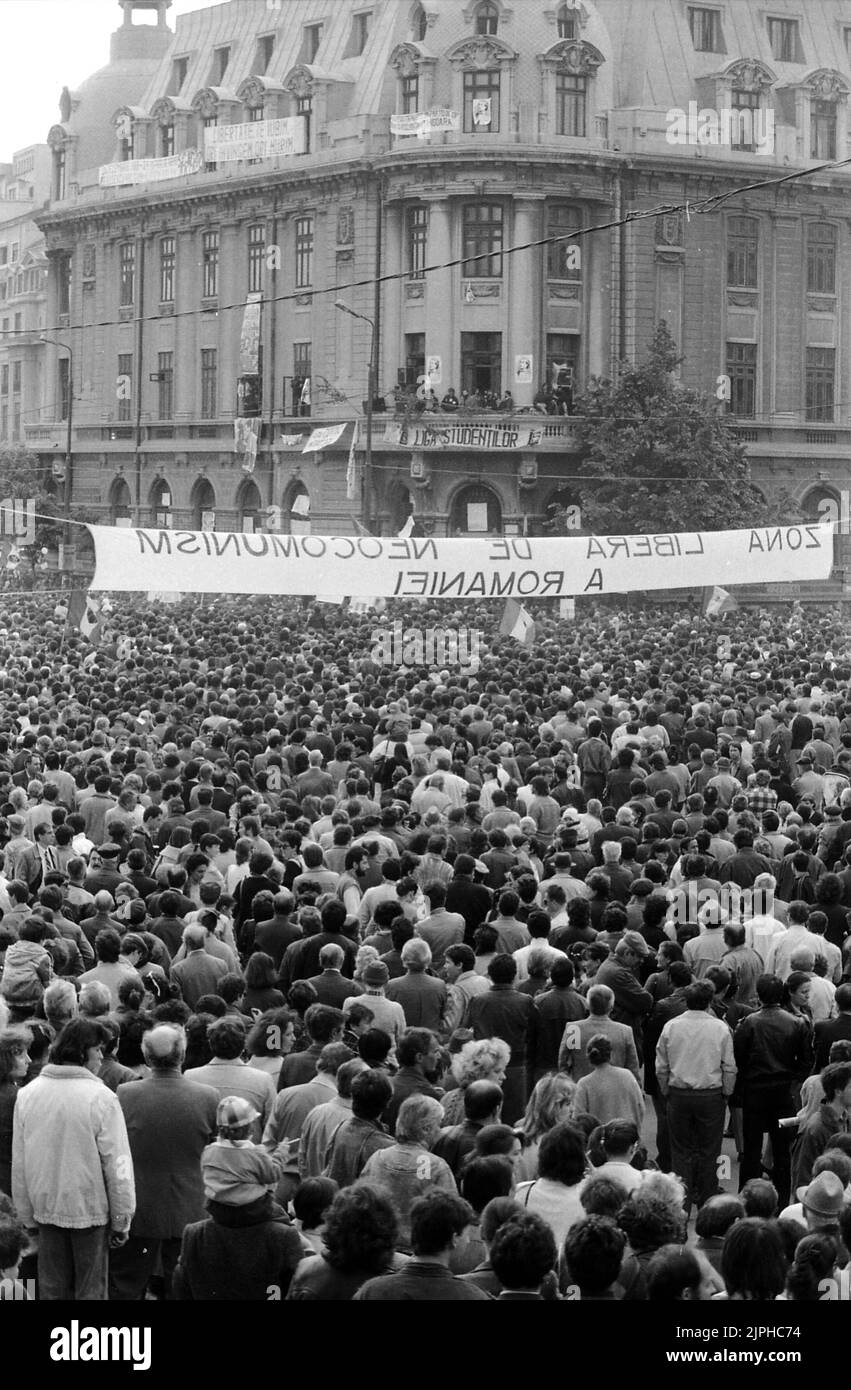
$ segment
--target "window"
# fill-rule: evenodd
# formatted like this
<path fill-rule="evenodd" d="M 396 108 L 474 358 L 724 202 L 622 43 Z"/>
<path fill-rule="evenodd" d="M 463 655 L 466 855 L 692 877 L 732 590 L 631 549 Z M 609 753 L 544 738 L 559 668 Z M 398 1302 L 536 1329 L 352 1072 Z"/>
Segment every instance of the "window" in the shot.
<path fill-rule="evenodd" d="M 262 121 L 264 116 L 264 110 L 262 104 L 254 104 L 246 107 L 246 121 L 249 123 L 254 123 Z"/>
<path fill-rule="evenodd" d="M 575 390 L 578 379 L 580 340 L 579 335 L 559 334 L 548 334 L 546 341 L 546 381 L 554 391 L 567 387 Z"/>
<path fill-rule="evenodd" d="M 556 130 L 558 135 L 585 138 L 587 133 L 587 78 L 583 75 L 559 71 L 556 75 Z"/>
<path fill-rule="evenodd" d="M 13 242 L 11 245 L 10 260 L 11 265 L 17 264 L 19 257 L 19 243 Z"/>
<path fill-rule="evenodd" d="M 735 115 L 731 121 L 730 136 L 731 148 L 746 152 L 753 152 L 755 148 L 756 114 L 760 107 L 759 92 L 733 87 L 731 91 L 731 110 Z"/>
<path fill-rule="evenodd" d="M 174 154 L 175 150 L 175 128 L 173 123 L 168 123 L 160 127 L 160 157 L 168 157 Z"/>
<path fill-rule="evenodd" d="M 401 93 L 401 114 L 415 114 L 419 109 L 419 77 L 417 73 L 401 77 L 400 85 Z"/>
<path fill-rule="evenodd" d="M 72 261 L 70 254 L 63 254 L 56 257 L 57 297 L 57 312 L 61 315 L 70 315 Z"/>
<path fill-rule="evenodd" d="M 118 397 L 117 420 L 121 422 L 129 422 L 132 417 L 132 391 L 133 355 L 129 354 L 118 354 L 117 389 Z"/>
<path fill-rule="evenodd" d="M 172 68 L 167 94 L 173 96 L 179 94 L 186 79 L 188 69 L 189 59 L 187 55 L 173 59 Z"/>
<path fill-rule="evenodd" d="M 298 416 L 309 416 L 311 412 L 310 399 L 310 384 L 312 373 L 312 345 L 310 341 L 294 342 L 293 349 L 292 410 L 292 414 Z"/>
<path fill-rule="evenodd" d="M 211 81 L 210 85 L 219 85 L 223 81 L 229 65 L 231 51 L 229 46 L 225 46 L 214 49 L 213 58 L 213 65 L 211 75 Z"/>
<path fill-rule="evenodd" d="M 769 41 L 774 59 L 781 62 L 794 63 L 802 61 L 798 23 L 795 19 L 768 17 L 767 24 Z"/>
<path fill-rule="evenodd" d="M 248 232 L 248 293 L 254 293 L 261 292 L 263 285 L 263 276 L 265 265 L 265 224 L 256 224 L 249 227 Z"/>
<path fill-rule="evenodd" d="M 204 117 L 202 123 L 204 133 L 208 130 L 215 129 L 217 125 L 217 117 L 213 115 Z M 215 170 L 217 168 L 215 158 L 210 160 L 205 160 L 205 171 Z"/>
<path fill-rule="evenodd" d="M 698 7 L 689 7 L 688 13 L 690 30 L 695 51 L 702 52 L 724 52 L 721 37 L 720 14 L 717 10 Z"/>
<path fill-rule="evenodd" d="M 463 250 L 464 260 L 462 275 L 466 278 L 502 278 L 503 210 L 502 204 L 478 203 L 465 205 L 463 212 Z M 479 256 L 483 259 L 467 259 Z"/>
<path fill-rule="evenodd" d="M 204 298 L 215 298 L 218 293 L 219 237 L 218 229 L 202 234 L 202 294 Z"/>
<path fill-rule="evenodd" d="M 22 371 L 22 362 L 20 360 L 12 362 L 12 395 L 21 393 Z"/>
<path fill-rule="evenodd" d="M 847 55 L 851 57 L 851 26 L 846 26 L 843 30 L 843 39 Z"/>
<path fill-rule="evenodd" d="M 362 12 L 353 16 L 352 32 L 349 47 L 345 56 L 360 56 L 365 50 L 369 36 L 371 17 L 371 12 Z"/>
<path fill-rule="evenodd" d="M 463 78 L 463 98 L 464 102 L 463 129 L 465 133 L 498 133 L 500 126 L 500 99 L 501 77 L 500 69 L 492 70 L 465 72 Z M 490 101 L 490 120 L 486 123 L 481 120 L 482 109 L 476 103 Z M 474 119 L 479 113 L 479 120 Z"/>
<path fill-rule="evenodd" d="M 549 242 L 547 249 L 547 278 L 551 281 L 566 281 L 577 282 L 581 280 L 581 272 L 579 268 L 577 252 L 581 243 L 562 240 Z M 547 209 L 547 237 L 563 238 L 576 232 L 582 225 L 582 214 L 575 206 L 562 204 L 550 204 Z"/>
<path fill-rule="evenodd" d="M 807 289 L 808 293 L 832 295 L 836 293 L 835 280 L 836 258 L 836 228 L 830 224 L 812 223 L 807 228 Z"/>
<path fill-rule="evenodd" d="M 428 18 L 424 9 L 421 5 L 415 13 L 412 28 L 415 41 L 422 42 L 425 40 L 428 27 Z"/>
<path fill-rule="evenodd" d="M 176 250 L 175 238 L 171 235 L 160 239 L 160 293 L 159 297 L 161 303 L 173 303 L 175 296 L 175 272 Z"/>
<path fill-rule="evenodd" d="M 486 0 L 477 7 L 475 14 L 474 28 L 476 34 L 486 36 L 494 36 L 498 34 L 499 14 L 497 6 L 490 0 Z"/>
<path fill-rule="evenodd" d="M 313 281 L 314 233 L 314 224 L 312 216 L 297 218 L 295 222 L 295 288 L 302 288 L 309 287 Z"/>
<path fill-rule="evenodd" d="M 131 242 L 120 243 L 119 252 L 119 274 L 120 292 L 119 303 L 121 307 L 133 306 L 135 302 L 135 244 Z"/>
<path fill-rule="evenodd" d="M 428 210 L 426 206 L 420 205 L 408 208 L 406 216 L 406 251 L 407 273 L 411 279 L 424 279 L 424 268 L 427 262 Z"/>
<path fill-rule="evenodd" d="M 735 217 L 730 219 L 728 227 L 727 252 L 727 285 L 736 288 L 758 288 L 758 223 L 755 219 L 747 217 Z"/>
<path fill-rule="evenodd" d="M 811 140 L 810 157 L 816 160 L 836 160 L 837 136 L 837 106 L 833 102 L 814 100 L 811 102 L 810 123 Z"/>
<path fill-rule="evenodd" d="M 8 265 L 8 247 L 4 245 L 5 246 L 0 246 L 0 267 Z"/>
<path fill-rule="evenodd" d="M 126 162 L 135 158 L 135 133 L 132 124 L 128 123 L 126 127 L 126 134 L 121 136 L 119 144 L 119 156 L 121 162 Z"/>
<path fill-rule="evenodd" d="M 501 377 L 502 337 L 501 333 L 461 333 L 461 370 L 462 390 L 472 393 L 490 392 L 501 396 Z"/>
<path fill-rule="evenodd" d="M 16 312 L 14 316 L 14 331 L 16 335 L 20 335 L 22 331 L 22 320 L 23 316 L 21 312 Z"/>
<path fill-rule="evenodd" d="M 806 420 L 813 422 L 833 422 L 834 416 L 835 350 L 831 348 L 806 348 Z"/>
<path fill-rule="evenodd" d="M 0 369 L 0 395 L 7 395 L 9 390 L 9 367 L 8 363 L 4 363 Z"/>
<path fill-rule="evenodd" d="M 571 40 L 576 38 L 576 13 L 572 8 L 565 4 L 559 8 L 557 19 L 557 30 L 559 39 L 564 40 Z"/>
<path fill-rule="evenodd" d="M 60 358 L 57 363 L 58 375 L 58 399 L 59 419 L 64 421 L 68 420 L 70 408 L 70 358 Z"/>
<path fill-rule="evenodd" d="M 321 44 L 323 28 L 323 24 L 313 24 L 304 27 L 301 61 L 305 63 L 310 64 L 314 62 L 318 53 Z"/>
<path fill-rule="evenodd" d="M 308 95 L 296 98 L 296 115 L 301 115 L 304 119 L 304 154 L 310 153 L 311 145 L 312 103 L 312 97 Z"/>
<path fill-rule="evenodd" d="M 59 147 L 53 151 L 53 200 L 63 200 L 66 195 L 66 152 L 64 147 Z"/>
<path fill-rule="evenodd" d="M 756 344 L 728 342 L 726 349 L 726 373 L 730 380 L 730 414 L 739 417 L 751 417 L 755 416 L 757 348 Z"/>
<path fill-rule="evenodd" d="M 162 420 L 169 420 L 173 418 L 174 402 L 174 379 L 173 352 L 168 351 L 158 353 L 158 418 Z"/>
<path fill-rule="evenodd" d="M 255 70 L 258 75 L 264 75 L 267 71 L 273 55 L 275 46 L 275 34 L 267 34 L 258 37 L 255 61 Z"/>
<path fill-rule="evenodd" d="M 405 334 L 405 384 L 409 386 L 416 386 L 419 380 L 425 373 L 425 334 L 421 333 Z"/>
<path fill-rule="evenodd" d="M 201 349 L 201 419 L 214 419 L 217 415 L 217 350 L 213 348 Z"/>

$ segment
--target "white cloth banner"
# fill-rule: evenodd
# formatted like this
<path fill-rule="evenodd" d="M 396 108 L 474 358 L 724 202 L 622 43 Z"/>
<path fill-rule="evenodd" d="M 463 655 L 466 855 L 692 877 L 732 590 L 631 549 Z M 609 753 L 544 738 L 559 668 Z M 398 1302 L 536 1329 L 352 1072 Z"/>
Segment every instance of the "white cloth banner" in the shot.
<path fill-rule="evenodd" d="M 303 453 L 319 451 L 332 446 L 341 438 L 347 426 L 346 421 L 340 425 L 316 428 L 312 431 L 302 450 Z"/>
<path fill-rule="evenodd" d="M 459 113 L 447 108 L 433 108 L 428 111 L 405 114 L 395 114 L 390 116 L 390 128 L 392 136 L 401 137 L 416 137 L 427 140 L 431 134 L 449 130 L 460 130 L 461 120 Z"/>
<path fill-rule="evenodd" d="M 465 599 L 527 599 L 581 595 L 789 581 L 802 582 L 828 579 L 833 563 L 832 527 L 804 524 L 733 531 L 551 538 L 514 537 L 456 538 L 250 534 L 89 526 L 97 559 L 91 589 L 122 592 L 161 590 L 201 593 L 304 595 L 343 593 L 353 597 L 390 596 Z"/>
<path fill-rule="evenodd" d="M 186 176 L 200 172 L 203 168 L 204 158 L 200 150 L 193 148 L 166 157 L 137 159 L 108 164 L 100 167 L 98 173 L 99 187 L 108 187 L 162 181 Z"/>
<path fill-rule="evenodd" d="M 305 153 L 305 119 L 302 115 L 278 119 L 212 127 L 205 131 L 204 152 L 208 162 L 224 163 L 245 160 L 278 157 L 286 158 Z"/>

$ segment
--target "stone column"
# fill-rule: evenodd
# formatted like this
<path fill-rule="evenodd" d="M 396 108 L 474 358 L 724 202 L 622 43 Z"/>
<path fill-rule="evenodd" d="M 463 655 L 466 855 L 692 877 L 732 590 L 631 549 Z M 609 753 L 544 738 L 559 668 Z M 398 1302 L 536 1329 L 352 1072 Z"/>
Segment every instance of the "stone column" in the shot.
<path fill-rule="evenodd" d="M 504 272 L 508 285 L 508 343 L 503 345 L 506 358 L 503 387 L 511 390 L 517 407 L 531 405 L 536 390 L 535 381 L 543 379 L 543 365 L 539 358 L 542 348 L 540 329 L 541 281 L 542 249 L 513 254 L 504 261 Z M 522 245 L 542 237 L 542 213 L 544 200 L 525 196 L 515 198 L 513 205 L 514 214 L 511 244 Z M 520 354 L 533 357 L 533 381 L 524 385 L 514 382 L 515 360 Z"/>

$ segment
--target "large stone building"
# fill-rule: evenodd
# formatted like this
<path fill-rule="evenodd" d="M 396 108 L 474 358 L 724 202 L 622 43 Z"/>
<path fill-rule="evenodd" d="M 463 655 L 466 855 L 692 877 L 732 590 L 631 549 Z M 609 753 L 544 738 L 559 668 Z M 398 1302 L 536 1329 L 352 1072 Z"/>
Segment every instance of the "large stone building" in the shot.
<path fill-rule="evenodd" d="M 48 268 L 43 235 L 33 217 L 48 196 L 50 183 L 50 157 L 47 145 L 35 145 L 15 152 L 9 165 L 0 165 L 0 445 L 23 444 L 26 426 L 53 421 L 58 403 L 46 400 L 43 361 L 45 346 L 39 339 L 45 328 Z"/>
<path fill-rule="evenodd" d="M 710 392 L 728 375 L 733 419 L 765 491 L 783 485 L 808 512 L 848 486 L 851 238 L 844 168 L 723 196 L 848 154 L 851 0 L 691 3 L 675 0 L 236 0 L 165 23 L 169 0 L 123 0 L 126 21 L 115 37 L 111 64 L 70 98 L 50 135 L 55 186 L 42 224 L 51 258 L 48 321 L 73 349 L 74 439 L 73 503 L 118 522 L 317 530 L 398 529 L 412 508 L 423 530 L 437 534 L 538 531 L 550 501 L 574 499 L 579 464 L 570 418 L 523 414 L 542 382 L 583 383 L 642 351 L 663 317 L 683 350 L 685 380 Z M 394 392 L 427 374 L 434 391 L 513 393 L 514 413 L 420 417 L 394 409 Z M 372 331 L 378 408 L 371 423 L 371 468 L 363 468 Z M 303 452 L 314 428 L 334 426 L 322 450 Z M 158 10 L 155 28 L 132 23 L 139 7 Z M 360 422 L 355 471 L 348 463 L 354 419 Z M 690 212 L 708 197 L 719 198 L 710 212 Z M 37 449 L 50 432 L 27 430 Z M 575 242 L 570 233 L 602 225 Z"/>

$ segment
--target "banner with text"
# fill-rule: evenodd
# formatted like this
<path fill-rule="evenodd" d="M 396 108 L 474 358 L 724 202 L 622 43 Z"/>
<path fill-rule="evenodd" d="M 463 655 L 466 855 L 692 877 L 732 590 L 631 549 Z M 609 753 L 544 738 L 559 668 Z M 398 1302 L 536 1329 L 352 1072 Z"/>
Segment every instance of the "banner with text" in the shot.
<path fill-rule="evenodd" d="M 176 154 L 159 158 L 134 159 L 100 166 L 98 173 L 99 187 L 119 186 L 162 181 L 186 176 L 200 172 L 203 168 L 204 160 L 200 150 L 194 148 L 184 150 Z"/>
<path fill-rule="evenodd" d="M 428 139 L 433 133 L 460 130 L 461 122 L 460 113 L 447 108 L 433 108 L 426 112 L 390 115 L 391 134 L 397 137 L 410 137 L 415 136 L 421 139 Z"/>
<path fill-rule="evenodd" d="M 295 116 L 286 118 L 212 127 L 205 131 L 204 152 L 207 161 L 220 163 L 277 157 L 287 158 L 305 153 L 305 116 Z"/>
<path fill-rule="evenodd" d="M 340 592 L 353 597 L 484 599 L 526 599 L 726 585 L 828 579 L 833 563 L 833 528 L 805 524 L 734 531 L 550 538 L 503 537 L 453 538 L 246 534 L 90 526 L 97 561 L 91 589 L 111 591 L 165 590 L 195 593 L 305 595 Z"/>
<path fill-rule="evenodd" d="M 496 417 L 493 423 L 478 421 L 468 424 L 459 421 L 446 426 L 435 426 L 423 423 L 409 424 L 387 423 L 384 436 L 385 442 L 413 449 L 454 449 L 495 451 L 508 450 L 524 450 L 536 447 L 546 440 L 561 439 L 568 440 L 573 437 L 574 427 L 569 424 L 543 424 L 535 426 L 515 426 Z"/>

